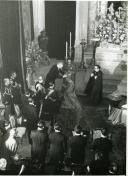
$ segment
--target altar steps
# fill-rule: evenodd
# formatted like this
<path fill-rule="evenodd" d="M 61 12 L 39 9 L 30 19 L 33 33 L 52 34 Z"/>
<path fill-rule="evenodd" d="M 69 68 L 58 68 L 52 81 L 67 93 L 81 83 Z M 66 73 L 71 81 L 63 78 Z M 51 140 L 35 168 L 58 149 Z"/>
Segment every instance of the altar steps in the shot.
<path fill-rule="evenodd" d="M 112 47 L 108 46 L 110 47 L 97 47 L 96 52 L 96 63 L 100 65 L 103 72 L 103 90 L 104 94 L 107 94 L 112 93 L 117 90 L 120 90 L 117 92 L 120 92 L 120 95 L 126 95 L 126 86 L 127 88 L 126 80 L 124 80 L 124 76 L 125 78 L 127 74 L 127 54 L 124 53 L 123 49 L 122 49 L 119 47 Z"/>
<path fill-rule="evenodd" d="M 127 77 L 124 77 L 118 85 L 117 87 L 117 91 L 121 94 L 127 96 Z"/>
<path fill-rule="evenodd" d="M 118 90 L 118 93 L 122 95 L 127 95 L 127 78 L 126 77 L 122 79 L 122 80 L 118 78 L 119 79 L 103 79 L 103 92 L 105 95 L 108 94 L 113 93 L 113 92 Z"/>
<path fill-rule="evenodd" d="M 117 88 L 117 84 L 115 84 L 109 83 L 109 85 L 107 81 L 103 81 L 103 94 L 106 98 L 106 95 L 110 94 L 116 90 Z"/>

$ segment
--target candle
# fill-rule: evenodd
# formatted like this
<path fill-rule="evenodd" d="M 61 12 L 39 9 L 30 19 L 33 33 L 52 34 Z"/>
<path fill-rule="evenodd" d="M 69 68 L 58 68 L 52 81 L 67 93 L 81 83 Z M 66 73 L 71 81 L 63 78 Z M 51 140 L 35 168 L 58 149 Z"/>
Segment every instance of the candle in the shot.
<path fill-rule="evenodd" d="M 95 37 L 96 35 L 96 31 L 97 31 L 95 26 Z"/>
<path fill-rule="evenodd" d="M 70 50 L 71 48 L 71 31 L 70 33 Z"/>
<path fill-rule="evenodd" d="M 81 27 L 79 31 L 80 31 L 80 41 L 82 38 L 81 31 Z"/>
<path fill-rule="evenodd" d="M 99 0 L 97 3 L 98 15 L 99 13 Z"/>
<path fill-rule="evenodd" d="M 96 23 L 94 26 L 94 34 L 96 37 L 96 30 L 97 32 Z"/>
<path fill-rule="evenodd" d="M 119 8 L 119 19 L 120 17 L 120 6 Z"/>
<path fill-rule="evenodd" d="M 68 44 L 66 40 L 66 58 L 67 60 L 67 56 L 68 48 Z"/>

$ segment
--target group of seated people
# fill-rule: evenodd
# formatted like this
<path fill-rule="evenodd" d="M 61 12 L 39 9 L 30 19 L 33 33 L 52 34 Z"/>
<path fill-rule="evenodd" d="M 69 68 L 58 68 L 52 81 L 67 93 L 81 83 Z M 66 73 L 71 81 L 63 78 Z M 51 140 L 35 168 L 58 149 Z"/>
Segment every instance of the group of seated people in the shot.
<path fill-rule="evenodd" d="M 35 85 L 35 92 L 29 90 L 26 95 L 22 94 L 21 87 L 17 80 L 17 76 L 16 72 L 12 72 L 9 78 L 4 79 L 4 89 L 2 97 L 3 103 L 5 106 L 4 115 L 4 119 L 0 120 L 0 174 L 17 174 L 16 166 L 19 159 L 21 162 L 19 171 L 19 175 L 22 174 L 69 174 L 96 174 L 94 175 L 103 174 L 116 174 L 117 170 L 116 164 L 110 166 L 109 155 L 112 149 L 112 141 L 107 138 L 107 134 L 105 129 L 101 131 L 101 137 L 93 141 L 92 149 L 94 153 L 93 158 L 91 162 L 85 165 L 86 156 L 85 151 L 88 144 L 88 137 L 90 133 L 83 130 L 79 124 L 78 118 L 75 127 L 72 132 L 72 136 L 68 137 L 63 134 L 62 127 L 63 124 L 58 123 L 55 118 L 60 108 L 60 106 L 68 108 L 68 107 L 73 108 L 76 112 L 79 119 L 81 114 L 81 106 L 75 94 L 74 87 L 74 83 L 71 76 L 71 71 L 63 72 L 63 63 L 58 63 L 51 68 L 47 75 L 45 80 L 40 76 L 38 80 Z M 22 141 L 27 133 L 28 140 L 31 147 L 31 157 L 29 162 L 27 164 L 23 159 L 22 162 L 18 154 L 18 150 L 19 146 L 22 146 Z M 63 78 L 62 88 L 60 92 L 58 88 L 57 89 L 56 83 L 57 78 Z M 51 123 L 47 123 L 48 120 Z"/>

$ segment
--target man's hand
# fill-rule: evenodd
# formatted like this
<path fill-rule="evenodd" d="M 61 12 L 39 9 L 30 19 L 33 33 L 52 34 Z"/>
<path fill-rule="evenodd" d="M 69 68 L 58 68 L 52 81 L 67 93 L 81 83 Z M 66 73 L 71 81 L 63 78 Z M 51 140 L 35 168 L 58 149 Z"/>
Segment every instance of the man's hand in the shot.
<path fill-rule="evenodd" d="M 91 77 L 95 76 L 94 75 L 94 73 L 91 73 Z"/>
<path fill-rule="evenodd" d="M 63 78 L 67 78 L 67 74 L 65 74 L 64 73 Z"/>

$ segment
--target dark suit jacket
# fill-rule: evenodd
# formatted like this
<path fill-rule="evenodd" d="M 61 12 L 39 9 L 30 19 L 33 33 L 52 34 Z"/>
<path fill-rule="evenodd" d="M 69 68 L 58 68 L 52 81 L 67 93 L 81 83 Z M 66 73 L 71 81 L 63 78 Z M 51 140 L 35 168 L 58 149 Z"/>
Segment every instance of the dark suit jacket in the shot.
<path fill-rule="evenodd" d="M 26 104 L 26 107 L 24 108 L 22 113 L 23 113 L 25 119 L 27 119 L 27 129 L 31 130 L 35 130 L 37 127 L 37 123 L 38 119 L 35 106 L 30 104 Z"/>
<path fill-rule="evenodd" d="M 62 162 L 64 158 L 64 152 L 66 152 L 66 136 L 65 136 L 60 132 L 54 132 L 49 135 L 50 145 L 50 152 L 49 150 L 50 158 L 50 163 L 51 163 L 55 164 L 59 162 L 59 161 Z"/>
<path fill-rule="evenodd" d="M 32 158 L 36 158 L 43 161 L 44 160 L 47 153 L 48 145 L 48 140 L 49 142 L 48 137 L 48 136 L 46 132 L 42 130 L 41 131 L 37 130 L 35 130 L 31 132 L 31 137 L 30 135 L 32 143 L 31 146 L 32 144 L 31 150 Z"/>
<path fill-rule="evenodd" d="M 71 158 L 72 162 L 78 164 L 82 164 L 84 163 L 85 153 L 86 142 L 87 142 L 85 137 L 84 139 L 84 137 L 80 135 L 81 136 L 73 136 L 69 139 L 69 143 Z"/>
<path fill-rule="evenodd" d="M 112 141 L 106 138 L 98 138 L 96 139 L 95 140 L 93 146 L 94 151 L 98 151 L 102 152 L 105 159 L 107 160 L 109 158 L 109 154 L 112 150 Z"/>
<path fill-rule="evenodd" d="M 63 71 L 58 69 L 57 66 L 58 65 L 53 65 L 48 73 L 46 77 L 45 84 L 45 85 L 47 88 L 50 82 L 53 83 L 54 83 L 57 78 L 61 78 L 63 74 Z"/>
<path fill-rule="evenodd" d="M 90 165 L 90 171 L 92 175 L 106 175 L 108 172 L 108 167 L 109 167 L 108 163 L 104 160 L 95 160 L 91 162 Z"/>

